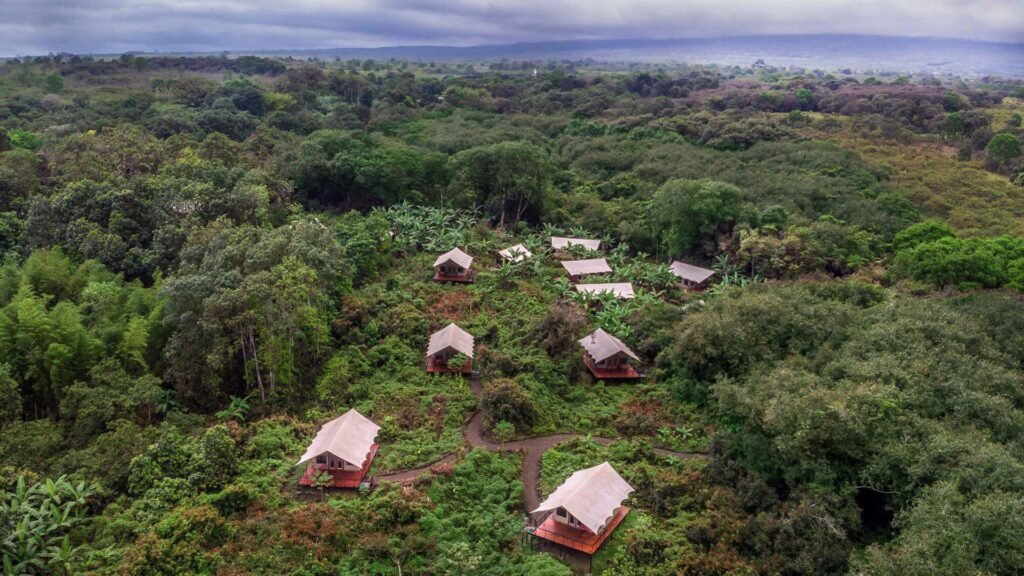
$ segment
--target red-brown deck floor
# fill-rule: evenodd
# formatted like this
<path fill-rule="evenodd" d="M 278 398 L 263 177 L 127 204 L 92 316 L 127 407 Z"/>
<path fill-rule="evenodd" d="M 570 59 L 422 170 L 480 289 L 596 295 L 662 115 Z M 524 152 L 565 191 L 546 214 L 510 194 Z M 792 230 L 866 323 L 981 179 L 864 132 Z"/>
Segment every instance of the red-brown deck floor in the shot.
<path fill-rule="evenodd" d="M 449 367 L 445 362 L 439 361 L 432 357 L 428 357 L 426 365 L 426 369 L 428 373 L 444 373 L 467 374 L 472 373 L 473 365 L 473 360 L 469 359 L 463 367 Z"/>
<path fill-rule="evenodd" d="M 601 534 L 595 534 L 585 530 L 574 528 L 556 521 L 554 515 L 549 515 L 541 525 L 535 530 L 534 535 L 538 537 L 591 555 L 596 552 L 630 511 L 630 507 L 622 506 L 616 516 L 610 520 Z"/>
<path fill-rule="evenodd" d="M 584 362 L 594 377 L 598 379 L 611 380 L 617 380 L 640 379 L 644 377 L 643 374 L 639 373 L 632 365 L 626 364 L 622 367 L 614 369 L 601 368 L 596 366 L 588 354 L 584 353 L 583 358 Z"/>
<path fill-rule="evenodd" d="M 321 467 L 316 465 L 315 462 L 309 464 L 306 471 L 299 481 L 300 486 L 313 486 L 315 477 L 321 472 L 325 471 L 332 476 L 333 480 L 332 487 L 337 488 L 358 488 L 371 467 L 373 459 L 380 445 L 374 444 L 371 448 L 370 452 L 362 469 L 354 471 L 334 470 L 326 470 Z"/>
<path fill-rule="evenodd" d="M 436 271 L 433 280 L 439 282 L 468 283 L 474 282 L 475 276 L 475 272 L 471 271 L 462 275 L 450 275 L 442 274 Z"/>

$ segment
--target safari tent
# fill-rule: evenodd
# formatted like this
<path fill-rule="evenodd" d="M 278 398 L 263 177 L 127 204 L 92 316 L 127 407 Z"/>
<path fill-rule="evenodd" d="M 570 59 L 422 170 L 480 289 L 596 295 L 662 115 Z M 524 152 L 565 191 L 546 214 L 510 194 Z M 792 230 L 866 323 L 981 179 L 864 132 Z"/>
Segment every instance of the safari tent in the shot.
<path fill-rule="evenodd" d="M 458 248 L 457 247 L 437 257 L 433 264 L 433 268 L 435 272 L 433 280 L 441 282 L 461 282 L 463 283 L 472 282 L 475 275 L 472 269 L 473 258 Z"/>
<path fill-rule="evenodd" d="M 569 277 L 572 282 L 577 282 L 584 277 L 594 275 L 607 274 L 613 272 L 605 258 L 599 258 L 597 259 L 576 260 L 570 261 L 563 261 L 562 265 L 568 273 Z"/>
<path fill-rule="evenodd" d="M 679 280 L 680 287 L 692 290 L 702 290 L 707 287 L 708 282 L 716 273 L 712 270 L 696 266 L 679 261 L 675 261 L 670 265 L 670 270 Z"/>
<path fill-rule="evenodd" d="M 643 377 L 630 363 L 630 361 L 640 361 L 636 354 L 618 338 L 599 328 L 594 332 L 579 341 L 584 350 L 583 358 L 584 362 L 596 379 L 634 379 Z"/>
<path fill-rule="evenodd" d="M 582 246 L 590 250 L 599 250 L 601 246 L 601 241 L 598 239 L 585 239 L 566 237 L 559 237 L 551 236 L 551 248 L 557 250 L 568 248 L 570 246 Z"/>
<path fill-rule="evenodd" d="M 323 425 L 296 465 L 309 462 L 305 472 L 298 483 L 304 486 L 316 486 L 316 478 L 324 473 L 330 475 L 330 486 L 337 488 L 356 488 L 361 484 L 368 471 L 379 447 L 375 442 L 380 427 L 353 408 L 341 416 Z"/>
<path fill-rule="evenodd" d="M 427 371 L 431 373 L 472 373 L 472 364 L 474 345 L 474 340 L 473 336 L 452 322 L 444 328 L 436 332 L 430 337 L 426 354 L 427 362 Z M 465 364 L 457 366 L 450 366 L 450 360 L 457 354 L 461 354 L 469 358 Z"/>
<path fill-rule="evenodd" d="M 543 520 L 533 533 L 537 537 L 589 554 L 594 554 L 629 512 L 629 508 L 622 504 L 634 490 L 607 461 L 596 466 L 575 472 L 530 514 L 542 516 Z"/>
<path fill-rule="evenodd" d="M 625 299 L 631 299 L 635 297 L 634 289 L 631 283 L 595 283 L 593 284 L 578 284 L 574 287 L 578 292 L 596 295 L 606 293 L 613 294 L 616 298 Z"/>

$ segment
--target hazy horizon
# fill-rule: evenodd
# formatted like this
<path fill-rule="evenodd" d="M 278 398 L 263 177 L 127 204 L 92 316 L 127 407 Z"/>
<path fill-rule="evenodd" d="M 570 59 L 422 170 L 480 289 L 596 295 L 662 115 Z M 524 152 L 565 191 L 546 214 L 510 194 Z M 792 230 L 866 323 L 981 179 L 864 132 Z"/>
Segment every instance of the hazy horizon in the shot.
<path fill-rule="evenodd" d="M 907 0 L 896 3 L 877 0 L 835 0 L 827 3 L 792 0 L 781 2 L 738 0 L 724 7 L 712 0 L 612 0 L 595 5 L 574 0 L 529 0 L 512 6 L 486 0 L 394 0 L 333 3 L 316 0 L 297 0 L 285 6 L 266 0 L 172 0 L 140 3 L 127 0 L 5 0 L 4 16 L 0 16 L 0 57 L 51 53 L 110 54 L 129 52 L 173 52 L 270 51 L 418 46 L 452 46 L 461 47 L 583 40 L 678 40 L 759 36 L 858 35 L 903 38 L 935 38 L 1017 44 L 1024 42 L 1024 25 L 1018 0 Z"/>

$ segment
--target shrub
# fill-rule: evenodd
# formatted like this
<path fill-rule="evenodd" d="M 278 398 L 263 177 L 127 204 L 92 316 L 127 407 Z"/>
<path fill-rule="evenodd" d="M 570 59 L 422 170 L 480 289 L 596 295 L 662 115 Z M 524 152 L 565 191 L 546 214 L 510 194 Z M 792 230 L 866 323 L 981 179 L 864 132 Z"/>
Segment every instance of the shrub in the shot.
<path fill-rule="evenodd" d="M 499 441 L 504 442 L 508 441 L 514 438 L 516 433 L 515 426 L 506 421 L 501 421 L 494 425 L 493 432 L 494 438 Z"/>
<path fill-rule="evenodd" d="M 223 426 L 216 426 L 207 430 L 196 448 L 192 453 L 188 468 L 188 478 L 198 489 L 207 491 L 220 489 L 238 473 L 238 460 L 237 449 L 234 442 L 228 433 L 227 428 Z"/>
<path fill-rule="evenodd" d="M 534 402 L 527 393 L 514 379 L 499 379 L 487 384 L 484 388 L 481 403 L 481 407 L 488 423 L 492 425 L 503 421 L 513 426 L 517 430 L 525 430 L 530 428 L 537 418 L 537 412 Z"/>
<path fill-rule="evenodd" d="M 73 573 L 72 563 L 84 554 L 87 547 L 76 547 L 71 544 L 69 533 L 84 520 L 87 512 L 87 502 L 93 491 L 83 483 L 75 485 L 62 476 L 56 480 L 47 480 L 28 485 L 23 477 L 19 479 L 13 491 L 4 493 L 0 498 L 0 554 L 5 574 L 44 574 Z"/>

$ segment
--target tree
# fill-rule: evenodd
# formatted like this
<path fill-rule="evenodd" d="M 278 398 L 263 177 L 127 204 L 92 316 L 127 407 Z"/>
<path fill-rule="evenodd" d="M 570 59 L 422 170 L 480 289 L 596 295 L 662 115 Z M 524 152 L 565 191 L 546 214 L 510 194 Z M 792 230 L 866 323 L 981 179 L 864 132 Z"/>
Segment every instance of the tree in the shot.
<path fill-rule="evenodd" d="M 916 247 L 921 244 L 938 240 L 942 238 L 955 237 L 956 235 L 955 230 L 949 225 L 943 222 L 935 220 L 927 220 L 908 227 L 894 236 L 892 245 L 895 252 Z"/>
<path fill-rule="evenodd" d="M 799 105 L 801 110 L 811 110 L 814 102 L 814 95 L 812 91 L 806 88 L 799 88 L 793 93 Z"/>
<path fill-rule="evenodd" d="M 319 204 L 340 206 L 344 210 L 383 203 L 397 203 L 407 200 L 419 202 L 423 193 L 443 186 L 446 182 L 446 174 L 436 169 L 437 160 L 435 155 L 423 153 L 419 150 L 401 143 L 360 133 L 352 133 L 334 130 L 321 130 L 312 134 L 304 140 L 290 169 L 296 189 L 309 201 Z"/>
<path fill-rule="evenodd" d="M 574 304 L 566 302 L 555 302 L 549 306 L 547 313 L 537 324 L 531 332 L 531 340 L 537 342 L 540 347 L 553 357 L 561 357 L 578 351 L 578 339 L 587 333 L 589 326 L 589 319 L 583 308 Z M 565 294 L 577 293 L 571 289 L 571 285 L 563 276 L 558 280 L 565 280 L 563 288 Z"/>
<path fill-rule="evenodd" d="M 64 80 L 58 74 L 48 74 L 44 80 L 44 87 L 47 92 L 54 94 L 60 94 L 64 89 Z"/>
<path fill-rule="evenodd" d="M 962 97 L 957 92 L 947 91 L 943 98 L 943 108 L 948 112 L 955 112 L 962 109 L 964 105 Z"/>
<path fill-rule="evenodd" d="M 944 137 L 948 139 L 953 139 L 962 137 L 965 133 L 966 129 L 964 120 L 962 116 L 959 112 L 951 112 L 946 114 L 941 127 L 941 131 Z"/>
<path fill-rule="evenodd" d="M 141 425 L 151 424 L 158 411 L 158 407 L 164 396 L 159 379 L 147 373 L 137 378 L 132 378 L 115 358 L 105 358 L 92 368 L 86 382 L 76 382 L 67 389 L 60 407 L 61 416 L 65 421 L 70 436 L 82 442 L 90 439 L 106 431 L 111 423 L 119 419 L 131 420 Z"/>
<path fill-rule="evenodd" d="M 5 399 L 0 405 L 0 428 L 21 418 L 22 414 L 22 403 L 20 387 L 15 379 L 11 376 L 9 364 L 0 364 L 0 398 Z"/>
<path fill-rule="evenodd" d="M 530 142 L 502 142 L 494 145 L 478 147 L 463 151 L 452 157 L 449 164 L 452 175 L 451 191 L 457 197 L 469 197 L 484 205 L 498 221 L 498 227 L 505 228 L 507 219 L 511 219 L 513 232 L 517 231 L 520 220 L 531 210 L 539 211 L 554 177 L 555 169 L 546 152 Z"/>
<path fill-rule="evenodd" d="M 670 259 L 714 241 L 718 232 L 727 231 L 740 215 L 741 191 L 735 185 L 709 180 L 677 180 L 669 180 L 657 191 L 648 208 L 647 216 L 659 242 L 659 252 L 662 248 Z"/>
<path fill-rule="evenodd" d="M 164 144 L 135 125 L 127 124 L 114 128 L 104 128 L 97 131 L 92 130 L 72 136 L 62 142 L 51 160 L 51 169 L 69 182 L 89 179 L 98 183 L 121 178 L 129 180 L 138 175 L 153 173 L 164 159 L 165 149 Z"/>
<path fill-rule="evenodd" d="M 100 350 L 99 343 L 85 331 L 77 306 L 65 300 L 48 310 L 46 304 L 47 298 L 36 295 L 29 285 L 23 284 L 9 304 L 0 311 L 0 361 L 8 364 L 20 381 L 30 407 L 54 414 L 68 388 L 79 374 L 86 373 Z"/>
<path fill-rule="evenodd" d="M 47 111 L 54 111 L 63 107 L 64 103 L 60 96 L 53 94 L 46 94 L 40 101 L 40 107 Z"/>
<path fill-rule="evenodd" d="M 1016 135 L 1006 132 L 1002 132 L 994 135 L 988 143 L 986 147 L 986 156 L 989 161 L 1008 168 L 1014 160 L 1018 158 L 1023 154 L 1020 142 Z"/>
<path fill-rule="evenodd" d="M 176 387 L 183 401 L 212 409 L 230 394 L 243 395 L 254 389 L 262 400 L 298 400 L 304 390 L 312 393 L 312 387 L 298 387 L 318 365 L 327 345 L 326 312 L 331 301 L 350 289 L 349 267 L 331 230 L 311 218 L 273 229 L 235 226 L 223 219 L 193 233 L 183 251 L 177 275 L 167 280 L 161 290 L 168 300 L 163 312 L 166 324 L 174 330 L 166 349 L 168 367 L 165 375 Z"/>

